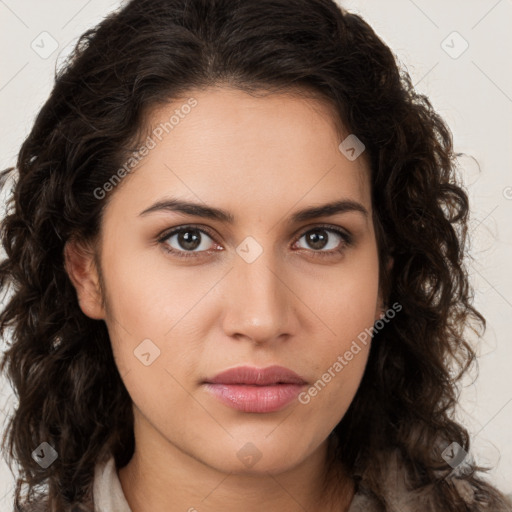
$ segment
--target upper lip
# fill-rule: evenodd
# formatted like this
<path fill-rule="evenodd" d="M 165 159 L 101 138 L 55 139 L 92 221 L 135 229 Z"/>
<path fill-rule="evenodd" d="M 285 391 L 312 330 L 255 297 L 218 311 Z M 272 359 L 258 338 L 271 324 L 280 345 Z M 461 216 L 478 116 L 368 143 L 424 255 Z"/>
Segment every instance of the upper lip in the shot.
<path fill-rule="evenodd" d="M 247 366 L 241 366 L 226 370 L 218 374 L 214 377 L 206 380 L 207 383 L 218 384 L 234 384 L 257 385 L 293 384 L 297 384 L 301 385 L 306 384 L 306 381 L 296 373 L 289 369 L 281 366 L 274 365 L 264 368 L 259 368 Z"/>

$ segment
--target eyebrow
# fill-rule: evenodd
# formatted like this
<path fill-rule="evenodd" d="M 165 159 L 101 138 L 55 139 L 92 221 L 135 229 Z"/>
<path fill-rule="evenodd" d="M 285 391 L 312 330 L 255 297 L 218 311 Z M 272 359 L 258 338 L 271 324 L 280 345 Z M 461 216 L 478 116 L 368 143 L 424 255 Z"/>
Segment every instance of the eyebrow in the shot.
<path fill-rule="evenodd" d="M 151 206 L 141 212 L 138 216 L 144 216 L 151 213 L 159 211 L 172 211 L 218 221 L 230 224 L 234 224 L 235 218 L 229 211 L 197 203 L 190 202 L 173 198 L 165 198 L 155 203 Z M 353 212 L 358 212 L 363 214 L 367 219 L 369 215 L 367 210 L 361 203 L 351 200 L 344 199 L 335 201 L 318 206 L 311 207 L 295 212 L 289 220 L 293 223 L 297 223 L 321 217 L 334 215 L 338 213 Z"/>

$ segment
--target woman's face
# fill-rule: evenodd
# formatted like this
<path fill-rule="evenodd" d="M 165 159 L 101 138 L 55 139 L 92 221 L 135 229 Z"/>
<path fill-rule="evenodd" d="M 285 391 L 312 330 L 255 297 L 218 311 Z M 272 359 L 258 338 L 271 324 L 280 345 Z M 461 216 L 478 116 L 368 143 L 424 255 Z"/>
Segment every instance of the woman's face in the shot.
<path fill-rule="evenodd" d="M 152 142 L 146 138 L 147 154 L 113 191 L 103 219 L 101 238 L 101 267 L 106 291 L 107 311 L 92 292 L 98 284 L 95 270 L 77 286 L 82 309 L 88 316 L 105 319 L 119 371 L 134 404 L 136 447 L 165 461 L 179 453 L 225 472 L 279 472 L 295 466 L 325 447 L 324 441 L 348 409 L 362 377 L 370 348 L 359 336 L 380 316 L 378 257 L 372 218 L 369 171 L 364 154 L 352 161 L 338 147 L 342 141 L 326 104 L 289 95 L 275 95 L 259 98 L 228 88 L 203 90 L 189 95 L 198 102 L 177 101 L 152 112 Z M 256 381 L 258 370 L 277 365 L 294 371 L 302 380 L 291 384 L 284 374 L 269 372 L 268 381 Z M 334 202 L 345 202 L 343 207 L 314 216 L 299 213 Z M 256 370 L 231 378 L 215 378 L 220 373 L 244 365 Z M 181 202 L 198 205 L 195 214 L 190 207 L 179 209 Z M 161 129 L 174 113 L 173 128 Z M 181 234 L 170 234 L 171 229 L 188 226 Z M 205 214 L 222 210 L 224 215 Z"/>

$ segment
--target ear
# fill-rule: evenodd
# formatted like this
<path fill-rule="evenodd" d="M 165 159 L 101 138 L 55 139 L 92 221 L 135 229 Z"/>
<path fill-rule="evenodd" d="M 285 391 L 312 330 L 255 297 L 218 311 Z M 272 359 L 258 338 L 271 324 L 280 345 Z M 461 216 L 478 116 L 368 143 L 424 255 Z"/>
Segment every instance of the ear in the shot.
<path fill-rule="evenodd" d="M 379 292 L 376 311 L 375 314 L 374 322 L 382 318 L 385 314 L 387 307 L 382 296 L 382 291 L 379 287 Z M 387 261 L 386 268 L 386 272 L 389 273 L 394 264 L 394 260 L 390 255 Z"/>
<path fill-rule="evenodd" d="M 93 319 L 105 319 L 105 314 L 99 278 L 94 259 L 94 253 L 92 249 L 82 241 L 74 240 L 70 240 L 65 244 L 64 253 L 65 269 L 76 290 L 79 304 L 82 311 L 85 315 Z"/>

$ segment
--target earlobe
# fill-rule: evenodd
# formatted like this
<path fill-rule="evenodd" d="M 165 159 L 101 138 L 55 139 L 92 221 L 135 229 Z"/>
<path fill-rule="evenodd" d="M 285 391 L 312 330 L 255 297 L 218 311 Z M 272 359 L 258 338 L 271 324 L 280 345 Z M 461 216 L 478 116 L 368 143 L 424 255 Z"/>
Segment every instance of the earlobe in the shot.
<path fill-rule="evenodd" d="M 385 303 L 380 290 L 379 293 L 378 302 L 378 306 L 376 309 L 374 322 L 385 317 L 388 307 Z M 393 257 L 389 255 L 386 265 L 386 272 L 389 273 L 393 267 L 394 261 Z"/>
<path fill-rule="evenodd" d="M 65 269 L 77 293 L 77 298 L 82 312 L 87 316 L 93 319 L 104 319 L 105 317 L 102 299 L 101 288 L 99 282 L 99 278 L 94 259 L 94 253 L 90 248 L 85 246 L 82 242 L 75 240 L 71 240 L 65 243 L 64 254 Z"/>
<path fill-rule="evenodd" d="M 382 307 L 377 308 L 374 320 L 374 323 L 381 319 L 385 316 L 386 309 L 387 309 L 385 305 L 380 306 Z"/>
<path fill-rule="evenodd" d="M 390 257 L 389 255 L 387 263 L 386 268 L 388 272 L 392 269 L 394 263 L 394 259 L 391 255 Z"/>

